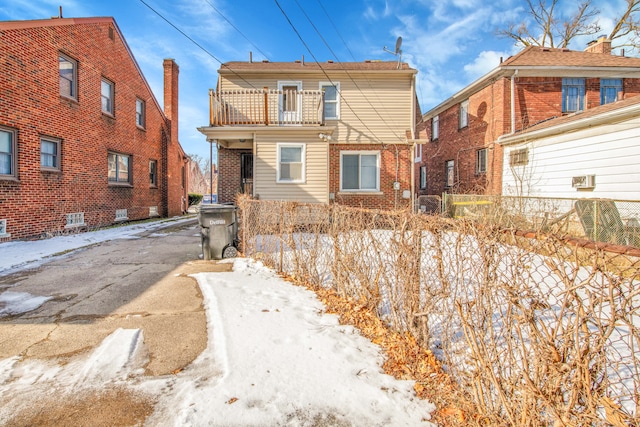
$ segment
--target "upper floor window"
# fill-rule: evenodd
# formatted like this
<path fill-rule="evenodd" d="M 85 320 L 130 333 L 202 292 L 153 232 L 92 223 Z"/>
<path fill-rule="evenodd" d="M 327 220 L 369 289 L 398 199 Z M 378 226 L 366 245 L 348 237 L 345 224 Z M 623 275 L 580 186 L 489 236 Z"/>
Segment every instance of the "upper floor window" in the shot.
<path fill-rule="evenodd" d="M 439 116 L 434 116 L 432 119 L 431 128 L 432 132 L 431 136 L 431 140 L 437 140 L 439 137 Z"/>
<path fill-rule="evenodd" d="M 425 166 L 421 166 L 420 169 L 420 177 L 419 175 L 420 183 L 420 189 L 426 189 L 427 187 L 427 167 Z"/>
<path fill-rule="evenodd" d="M 136 124 L 138 127 L 145 128 L 145 127 L 146 106 L 144 101 L 138 98 L 136 100 Z"/>
<path fill-rule="evenodd" d="M 455 165 L 454 160 L 449 160 L 445 162 L 445 187 L 453 187 L 455 182 Z"/>
<path fill-rule="evenodd" d="M 584 108 L 585 86 L 585 78 L 562 78 L 562 112 L 569 112 L 582 111 Z"/>
<path fill-rule="evenodd" d="M 149 170 L 150 186 L 152 187 L 156 187 L 157 185 L 157 160 L 150 160 L 149 165 Z"/>
<path fill-rule="evenodd" d="M 60 95 L 77 100 L 77 62 L 63 54 L 59 54 L 59 73 Z"/>
<path fill-rule="evenodd" d="M 339 101 L 340 93 L 340 82 L 329 83 L 325 82 L 320 82 L 320 88 L 324 93 L 324 119 L 339 119 L 340 113 L 340 105 Z"/>
<path fill-rule="evenodd" d="M 478 150 L 476 152 L 476 174 L 482 174 L 486 173 L 487 169 L 487 150 L 488 149 L 485 148 Z"/>
<path fill-rule="evenodd" d="M 468 118 L 469 100 L 465 100 L 460 103 L 459 125 L 460 130 L 461 129 L 468 126 Z"/>
<path fill-rule="evenodd" d="M 5 178 L 10 178 L 14 179 L 17 178 L 16 161 L 16 138 L 17 132 L 9 128 L 0 127 L 0 179 Z"/>
<path fill-rule="evenodd" d="M 114 83 L 106 79 L 102 79 L 101 88 L 102 112 L 109 114 L 113 116 L 114 114 Z"/>
<path fill-rule="evenodd" d="M 305 144 L 285 143 L 280 143 L 276 146 L 278 147 L 277 152 L 278 159 L 277 182 L 284 183 L 299 183 L 304 182 L 305 170 Z"/>
<path fill-rule="evenodd" d="M 108 181 L 111 183 L 121 183 L 130 184 L 132 183 L 131 176 L 131 156 L 117 153 L 110 152 L 108 155 Z"/>
<path fill-rule="evenodd" d="M 341 153 L 340 162 L 340 187 L 341 191 L 379 191 L 380 185 L 380 173 L 379 160 L 380 154 L 376 151 L 345 151 Z"/>
<path fill-rule="evenodd" d="M 600 79 L 600 87 L 601 105 L 602 105 L 614 102 L 618 100 L 618 94 L 622 92 L 622 79 Z"/>
<path fill-rule="evenodd" d="M 40 141 L 41 170 L 59 171 L 61 167 L 60 156 L 60 148 L 61 144 L 60 140 L 52 138 L 41 138 Z"/>

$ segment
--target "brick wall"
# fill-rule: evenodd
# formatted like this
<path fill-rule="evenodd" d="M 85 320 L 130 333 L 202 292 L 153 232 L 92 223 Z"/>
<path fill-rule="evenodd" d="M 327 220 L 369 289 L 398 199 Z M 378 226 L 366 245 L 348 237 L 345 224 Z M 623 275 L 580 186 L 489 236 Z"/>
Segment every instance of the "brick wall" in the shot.
<path fill-rule="evenodd" d="M 411 190 L 411 168 L 413 164 L 413 152 L 410 145 L 396 145 L 392 144 L 383 146 L 376 144 L 369 145 L 365 144 L 330 144 L 330 180 L 329 184 L 330 192 L 335 195 L 334 201 L 340 204 L 371 209 L 401 209 L 410 206 L 410 200 L 402 197 L 404 190 Z M 359 151 L 380 151 L 380 192 L 375 194 L 340 192 L 340 151 Z M 400 184 L 400 190 L 394 190 L 393 183 L 397 180 Z"/>
<path fill-rule="evenodd" d="M 180 170 L 184 155 L 176 137 L 172 138 L 170 125 L 138 69 L 111 18 L 79 19 L 43 20 L 44 25 L 25 24 L 23 28 L 3 29 L 0 33 L 0 125 L 17 130 L 17 180 L 0 179 L 0 219 L 7 219 L 7 230 L 12 239 L 34 237 L 64 231 L 67 213 L 84 212 L 86 227 L 95 227 L 114 223 L 116 209 L 126 209 L 130 220 L 149 218 L 149 207 L 156 206 L 162 215 L 180 214 Z M 60 96 L 58 53 L 62 53 L 78 62 L 78 94 L 77 101 Z M 118 186 L 108 183 L 107 156 L 109 151 L 131 156 L 132 185 Z M 56 172 L 42 171 L 40 164 L 40 139 L 43 135 L 61 140 L 61 169 Z M 114 116 L 101 113 L 101 78 L 112 80 L 115 87 Z M 142 99 L 146 106 L 146 122 L 144 128 L 136 127 L 136 98 Z M 149 179 L 149 160 L 158 160 L 158 186 L 151 186 Z"/>
<path fill-rule="evenodd" d="M 226 149 L 222 147 L 218 149 L 218 163 L 219 167 L 218 174 L 218 203 L 235 203 L 237 195 L 241 192 L 241 155 L 244 153 L 252 153 L 251 150 Z"/>

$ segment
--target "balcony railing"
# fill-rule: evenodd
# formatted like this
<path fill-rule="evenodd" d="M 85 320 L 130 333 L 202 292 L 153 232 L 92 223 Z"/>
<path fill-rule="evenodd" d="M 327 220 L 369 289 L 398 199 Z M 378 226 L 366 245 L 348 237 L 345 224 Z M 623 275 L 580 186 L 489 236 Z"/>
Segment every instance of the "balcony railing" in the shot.
<path fill-rule="evenodd" d="M 306 90 L 297 91 L 293 90 L 278 90 L 265 88 L 261 89 L 250 89 L 219 91 L 209 90 L 210 102 L 210 126 L 241 125 L 324 125 L 324 103 L 322 91 Z"/>

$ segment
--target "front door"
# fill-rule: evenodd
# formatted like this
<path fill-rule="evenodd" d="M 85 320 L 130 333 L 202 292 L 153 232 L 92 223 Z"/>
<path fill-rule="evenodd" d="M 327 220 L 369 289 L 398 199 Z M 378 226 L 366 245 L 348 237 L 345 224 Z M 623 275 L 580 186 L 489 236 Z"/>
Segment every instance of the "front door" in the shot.
<path fill-rule="evenodd" d="M 292 124 L 299 123 L 301 119 L 301 106 L 302 101 L 300 92 L 302 89 L 302 82 L 298 81 L 280 81 L 278 84 L 278 90 L 280 91 L 279 100 L 279 118 L 281 124 Z"/>
<path fill-rule="evenodd" d="M 243 194 L 253 195 L 253 153 L 241 153 L 241 190 Z"/>

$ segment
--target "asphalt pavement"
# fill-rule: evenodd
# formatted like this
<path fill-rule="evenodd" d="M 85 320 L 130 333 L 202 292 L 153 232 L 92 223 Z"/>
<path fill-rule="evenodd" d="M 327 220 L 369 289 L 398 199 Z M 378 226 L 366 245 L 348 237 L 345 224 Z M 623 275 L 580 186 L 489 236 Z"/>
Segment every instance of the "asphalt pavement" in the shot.
<path fill-rule="evenodd" d="M 112 240 L 77 250 L 34 268 L 0 277 L 0 293 L 7 290 L 52 298 L 37 309 L 24 313 L 0 318 L 0 359 L 18 356 L 23 360 L 31 358 L 40 359 L 71 357 L 93 349 L 118 328 L 132 329 L 140 328 L 143 332 L 149 360 L 146 366 L 146 375 L 163 375 L 178 371 L 188 365 L 203 351 L 207 344 L 206 319 L 202 296 L 197 283 L 189 274 L 201 272 L 229 271 L 232 265 L 199 260 L 200 248 L 199 226 L 195 217 L 193 220 L 142 233 L 137 238 Z"/>

